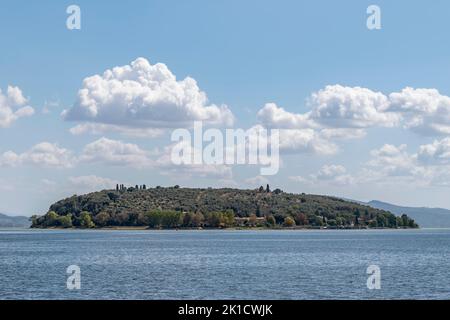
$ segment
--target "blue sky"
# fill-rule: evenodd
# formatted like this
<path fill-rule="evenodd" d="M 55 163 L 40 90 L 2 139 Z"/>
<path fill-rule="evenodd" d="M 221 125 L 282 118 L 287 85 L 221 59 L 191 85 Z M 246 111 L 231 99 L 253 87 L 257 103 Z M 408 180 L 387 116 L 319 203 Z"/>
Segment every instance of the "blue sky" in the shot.
<path fill-rule="evenodd" d="M 34 111 L 34 115 L 24 116 L 0 128 L 0 212 L 22 214 L 44 213 L 52 202 L 75 193 L 84 193 L 115 182 L 152 185 L 217 186 L 237 186 L 249 188 L 266 181 L 287 191 L 329 194 L 362 200 L 378 199 L 405 205 L 450 207 L 447 181 L 449 150 L 447 129 L 424 132 L 412 124 L 414 119 L 427 121 L 423 126 L 431 126 L 436 119 L 446 119 L 449 95 L 450 49 L 448 41 L 450 3 L 446 1 L 249 1 L 194 1 L 38 1 L 2 1 L 0 8 L 0 34 L 3 44 L 0 56 L 0 88 L 5 96 L 8 86 L 18 87 Z M 439 96 L 420 91 L 402 95 L 403 103 L 389 101 L 391 110 L 401 117 L 398 124 L 389 126 L 385 120 L 372 121 L 356 128 L 364 131 L 364 137 L 329 141 L 340 149 L 331 154 L 295 149 L 282 155 L 283 165 L 278 176 L 258 177 L 258 168 L 235 166 L 227 176 L 189 173 L 156 166 L 142 168 L 126 162 L 112 164 L 103 159 L 67 165 L 39 162 L 33 155 L 32 147 L 45 142 L 71 153 L 73 157 L 81 157 L 86 146 L 102 138 L 135 145 L 153 154 L 170 144 L 170 127 L 157 137 L 137 137 L 112 131 L 74 135 L 69 129 L 89 121 L 67 121 L 62 118 L 61 112 L 75 107 L 84 79 L 118 66 L 129 65 L 140 56 L 151 64 L 162 63 L 181 81 L 188 76 L 196 80 L 201 91 L 205 92 L 210 103 L 218 106 L 225 104 L 235 117 L 234 127 L 247 128 L 259 124 L 275 127 L 280 124 L 273 118 L 261 118 L 258 114 L 267 103 L 276 103 L 275 113 L 288 112 L 288 117 L 308 113 L 315 105 L 307 102 L 313 93 L 323 90 L 351 96 L 370 93 L 357 91 L 359 87 L 388 96 L 392 93 L 401 93 L 404 88 L 438 90 Z M 371 3 L 381 7 L 382 30 L 368 30 L 366 9 Z M 76 3 L 81 9 L 81 30 L 68 30 L 66 7 Z M 342 127 L 339 119 L 332 119 L 331 128 L 356 130 L 354 125 Z M 416 114 L 422 104 L 439 110 Z M 315 120 L 324 129 L 323 114 Z M 416 110 L 404 110 L 413 103 Z M 105 119 L 95 119 L 94 124 L 100 124 Z M 11 161 L 11 151 L 19 158 Z"/>

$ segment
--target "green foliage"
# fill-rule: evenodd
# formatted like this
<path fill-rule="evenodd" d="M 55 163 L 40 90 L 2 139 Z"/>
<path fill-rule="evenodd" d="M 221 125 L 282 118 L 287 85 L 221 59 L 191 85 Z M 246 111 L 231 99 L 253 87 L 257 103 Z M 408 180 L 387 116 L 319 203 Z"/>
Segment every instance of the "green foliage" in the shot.
<path fill-rule="evenodd" d="M 155 210 L 157 211 L 152 211 L 146 214 L 148 226 L 152 228 L 156 228 L 161 226 L 162 216 L 162 215 L 161 211 Z"/>
<path fill-rule="evenodd" d="M 32 227 L 81 227 L 85 228 L 113 226 L 147 226 L 151 228 L 176 228 L 180 227 L 193 228 L 203 227 L 212 228 L 232 227 L 236 225 L 235 218 L 247 219 L 245 225 L 254 226 L 266 225 L 271 226 L 281 226 L 292 219 L 296 226 L 304 228 L 329 226 L 339 228 L 365 228 L 374 227 L 395 228 L 399 227 L 414 228 L 418 225 L 406 215 L 398 217 L 389 212 L 337 198 L 325 196 L 287 193 L 276 188 L 272 193 L 267 186 L 255 190 L 223 189 L 205 188 L 201 189 L 183 188 L 178 186 L 149 188 L 145 185 L 129 188 L 119 184 L 115 190 L 106 190 L 80 196 L 76 195 L 53 204 L 46 215 L 32 218 Z M 266 217 L 265 221 L 257 217 Z"/>
<path fill-rule="evenodd" d="M 162 227 L 167 228 L 172 228 L 179 227 L 182 223 L 182 216 L 181 212 L 173 211 L 164 211 L 162 212 L 161 213 L 161 223 Z"/>
<path fill-rule="evenodd" d="M 289 227 L 294 227 L 296 225 L 295 221 L 291 216 L 290 218 L 289 216 L 284 219 L 284 226 Z"/>
<path fill-rule="evenodd" d="M 59 217 L 59 221 L 61 226 L 64 228 L 71 228 L 72 226 L 72 216 L 71 214 L 67 214 L 69 215 Z"/>
<path fill-rule="evenodd" d="M 266 223 L 271 227 L 275 226 L 276 225 L 276 221 L 273 215 L 268 215 L 270 216 L 266 216 Z"/>
<path fill-rule="evenodd" d="M 93 223 L 91 215 L 89 212 L 83 211 L 80 216 L 80 226 L 83 228 L 94 228 L 95 226 L 94 221 Z"/>

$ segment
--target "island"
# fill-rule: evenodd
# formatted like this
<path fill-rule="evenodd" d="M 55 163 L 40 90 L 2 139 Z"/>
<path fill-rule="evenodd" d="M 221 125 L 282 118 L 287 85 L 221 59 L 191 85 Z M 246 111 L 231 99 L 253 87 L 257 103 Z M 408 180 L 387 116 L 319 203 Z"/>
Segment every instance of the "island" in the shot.
<path fill-rule="evenodd" d="M 145 185 L 137 185 L 133 187 L 118 185 L 112 190 L 104 190 L 83 195 L 76 195 L 54 203 L 46 214 L 31 216 L 32 228 L 122 228 L 128 227 L 158 229 L 250 228 L 292 229 L 357 229 L 380 228 L 418 228 L 417 223 L 405 214 L 397 216 L 390 212 L 359 203 L 330 196 L 288 193 L 279 189 L 271 190 L 269 185 L 251 190 L 224 188 L 219 189 L 207 188 L 182 188 L 178 186 L 149 188 Z"/>

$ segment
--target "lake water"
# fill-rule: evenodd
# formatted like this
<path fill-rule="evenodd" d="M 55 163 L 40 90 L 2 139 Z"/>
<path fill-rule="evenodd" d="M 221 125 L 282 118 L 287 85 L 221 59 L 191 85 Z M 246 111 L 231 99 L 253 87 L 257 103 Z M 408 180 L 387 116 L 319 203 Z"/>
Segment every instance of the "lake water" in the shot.
<path fill-rule="evenodd" d="M 392 299 L 450 299 L 450 230 L 415 230 L 274 231 L 102 231 L 52 230 L 0 230 L 0 299 Z M 69 265 L 78 265 L 81 270 L 81 290 L 67 290 L 66 283 L 67 277 L 66 270 Z M 366 270 L 369 265 L 379 265 L 381 272 L 381 290 L 369 290 L 366 284 L 368 276 Z"/>

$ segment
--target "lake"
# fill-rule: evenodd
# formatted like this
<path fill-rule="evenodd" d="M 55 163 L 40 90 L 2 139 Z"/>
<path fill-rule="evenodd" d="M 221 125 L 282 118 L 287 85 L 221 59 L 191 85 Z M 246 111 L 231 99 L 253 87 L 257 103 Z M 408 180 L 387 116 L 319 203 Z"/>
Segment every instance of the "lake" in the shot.
<path fill-rule="evenodd" d="M 450 299 L 450 229 L 395 230 L 251 231 L 222 230 L 198 231 L 26 230 L 4 230 L 0 231 L 0 299 Z M 71 265 L 78 265 L 81 271 L 81 290 L 68 290 L 66 286 L 67 277 L 66 268 Z M 369 265 L 378 265 L 381 272 L 381 290 L 369 290 L 366 284 L 369 276 L 366 272 Z"/>

